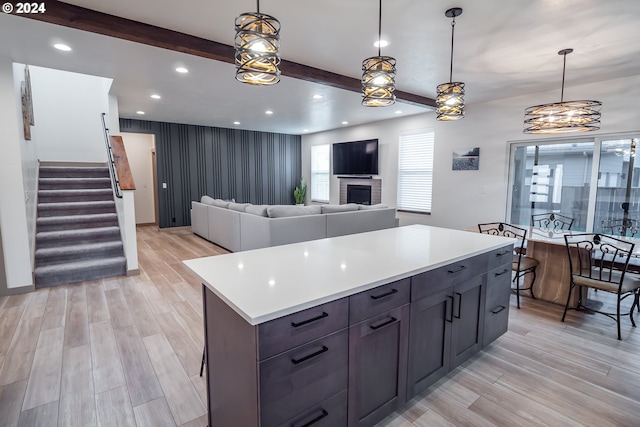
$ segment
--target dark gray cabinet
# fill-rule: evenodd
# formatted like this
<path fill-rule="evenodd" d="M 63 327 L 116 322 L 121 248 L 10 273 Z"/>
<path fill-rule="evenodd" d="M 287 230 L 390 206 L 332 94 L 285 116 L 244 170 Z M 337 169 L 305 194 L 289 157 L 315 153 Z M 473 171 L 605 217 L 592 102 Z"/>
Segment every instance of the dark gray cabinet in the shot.
<path fill-rule="evenodd" d="M 483 338 L 483 347 L 489 344 L 506 332 L 508 328 L 509 306 L 510 301 L 511 275 L 512 268 L 510 262 L 490 270 L 487 274 L 486 299 Z"/>
<path fill-rule="evenodd" d="M 482 274 L 474 277 L 463 283 L 456 285 L 453 290 L 451 329 L 451 356 L 449 370 L 453 369 L 481 350 L 483 344 L 484 314 L 486 285 L 485 287 L 486 275 Z"/>

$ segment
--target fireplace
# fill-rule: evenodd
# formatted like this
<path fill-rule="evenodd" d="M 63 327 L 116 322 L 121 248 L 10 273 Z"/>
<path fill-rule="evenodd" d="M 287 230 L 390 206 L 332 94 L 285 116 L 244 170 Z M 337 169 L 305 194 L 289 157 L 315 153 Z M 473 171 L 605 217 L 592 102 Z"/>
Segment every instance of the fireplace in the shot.
<path fill-rule="evenodd" d="M 367 205 L 371 205 L 371 185 L 353 185 L 349 184 L 351 185 L 347 185 L 347 203 L 353 203 Z"/>

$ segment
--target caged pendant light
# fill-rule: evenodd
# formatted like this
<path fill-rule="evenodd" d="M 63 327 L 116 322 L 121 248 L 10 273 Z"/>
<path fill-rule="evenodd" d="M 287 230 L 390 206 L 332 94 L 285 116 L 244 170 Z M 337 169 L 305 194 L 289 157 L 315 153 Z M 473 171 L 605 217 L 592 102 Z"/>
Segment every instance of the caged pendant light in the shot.
<path fill-rule="evenodd" d="M 378 56 L 371 57 L 364 60 L 362 66 L 363 73 L 361 82 L 363 95 L 362 105 L 369 107 L 380 107 L 389 106 L 395 103 L 395 89 L 396 59 L 388 56 L 381 56 L 380 48 L 381 32 L 382 6 L 382 0 L 379 0 L 379 20 L 378 43 Z"/>
<path fill-rule="evenodd" d="M 558 52 L 559 55 L 563 55 L 563 68 L 561 98 L 560 102 L 533 106 L 525 109 L 524 129 L 523 132 L 527 134 L 560 134 L 564 133 L 592 131 L 600 129 L 600 109 L 602 105 L 600 101 L 585 100 L 571 101 L 563 102 L 566 62 L 566 55 L 572 53 L 574 49 L 568 48 Z"/>
<path fill-rule="evenodd" d="M 449 121 L 462 119 L 464 116 L 464 82 L 452 82 L 453 58 L 455 18 L 463 13 L 463 9 L 458 7 L 446 10 L 445 17 L 453 18 L 451 25 L 451 44 L 450 67 L 450 78 L 448 83 L 444 83 L 437 86 L 436 109 L 437 116 L 436 119 L 440 121 Z"/>
<path fill-rule="evenodd" d="M 243 13 L 235 19 L 235 49 L 236 79 L 241 82 L 257 85 L 274 85 L 280 81 L 280 57 L 279 53 L 280 41 L 279 37 L 280 27 L 280 22 L 272 16 L 260 13 L 260 2 L 257 0 L 257 13 Z"/>

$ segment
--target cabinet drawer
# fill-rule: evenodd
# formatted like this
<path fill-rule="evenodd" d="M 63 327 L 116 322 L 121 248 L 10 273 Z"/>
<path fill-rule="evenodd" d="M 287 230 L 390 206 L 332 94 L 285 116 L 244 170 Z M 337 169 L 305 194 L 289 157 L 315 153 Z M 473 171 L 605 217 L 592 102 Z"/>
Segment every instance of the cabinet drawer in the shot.
<path fill-rule="evenodd" d="M 260 363 L 260 400 L 262 427 L 276 426 L 286 421 L 291 415 L 305 412 L 312 409 L 319 403 L 347 388 L 348 374 L 348 329 L 338 332 L 301 346 L 264 361 Z"/>
<path fill-rule="evenodd" d="M 497 301 L 502 301 L 506 298 L 508 302 L 511 287 L 512 267 L 510 261 L 508 264 L 504 264 L 491 270 L 487 274 L 487 281 L 486 304 L 487 307 L 492 307 Z"/>
<path fill-rule="evenodd" d="M 279 425 L 279 427 L 347 427 L 347 391 L 345 390 L 308 410 Z"/>
<path fill-rule="evenodd" d="M 277 354 L 344 328 L 348 326 L 348 314 L 349 302 L 347 297 L 338 300 L 302 311 L 259 325 L 258 330 L 259 360 L 264 360 Z"/>
<path fill-rule="evenodd" d="M 427 296 L 434 294 L 485 272 L 487 268 L 487 253 L 476 256 L 453 263 L 412 277 L 411 280 L 411 301 L 416 301 Z"/>
<path fill-rule="evenodd" d="M 485 322 L 483 336 L 483 347 L 486 346 L 492 342 L 507 331 L 508 327 L 509 309 L 509 295 L 501 300 L 487 306 L 485 313 Z"/>
<path fill-rule="evenodd" d="M 410 290 L 410 278 L 407 278 L 394 282 L 354 295 L 349 298 L 349 324 L 352 325 L 405 304 L 409 302 Z"/>
<path fill-rule="evenodd" d="M 488 254 L 488 268 L 489 270 L 500 266 L 506 263 L 511 263 L 513 254 L 513 245 L 509 245 L 490 252 Z"/>

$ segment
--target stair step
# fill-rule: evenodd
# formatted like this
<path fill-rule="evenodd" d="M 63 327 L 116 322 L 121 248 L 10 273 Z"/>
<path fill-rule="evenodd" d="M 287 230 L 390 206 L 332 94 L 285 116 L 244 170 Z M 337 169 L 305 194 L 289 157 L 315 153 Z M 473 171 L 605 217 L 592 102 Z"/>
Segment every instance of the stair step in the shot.
<path fill-rule="evenodd" d="M 40 267 L 43 266 L 82 260 L 123 256 L 123 248 L 122 241 L 112 241 L 99 243 L 79 244 L 47 248 L 40 248 L 36 250 L 35 255 L 36 266 Z"/>
<path fill-rule="evenodd" d="M 61 216 L 39 217 L 36 222 L 38 232 L 60 231 L 74 229 L 83 229 L 103 227 L 114 226 L 118 226 L 118 219 L 116 213 L 107 213 L 103 214 L 75 215 Z"/>
<path fill-rule="evenodd" d="M 59 231 L 41 232 L 36 233 L 36 246 L 38 249 L 65 246 L 69 246 L 69 243 L 78 244 L 82 244 L 104 242 L 112 241 L 121 239 L 119 227 L 114 226 L 110 227 L 103 227 L 83 229 L 76 229 Z"/>
<path fill-rule="evenodd" d="M 39 174 L 40 178 L 61 178 L 65 177 L 70 178 L 96 178 L 109 177 L 109 169 L 106 167 L 61 167 L 43 166 L 39 168 Z"/>
<path fill-rule="evenodd" d="M 109 213 L 115 212 L 115 201 L 94 201 L 92 202 L 73 202 L 51 203 L 38 203 L 38 217 L 58 216 L 77 215 Z"/>
<path fill-rule="evenodd" d="M 39 267 L 35 268 L 35 283 L 37 288 L 95 280 L 108 277 L 121 276 L 126 275 L 126 259 L 122 256 L 116 257 L 85 260 Z"/>
<path fill-rule="evenodd" d="M 76 202 L 87 201 L 106 201 L 113 200 L 113 193 L 111 189 L 82 189 L 38 190 L 38 203 L 44 203 Z"/>
<path fill-rule="evenodd" d="M 49 190 L 62 188 L 67 189 L 74 189 L 91 188 L 95 189 L 102 188 L 111 188 L 111 180 L 109 177 L 99 178 L 45 178 L 39 177 L 39 190 Z"/>

